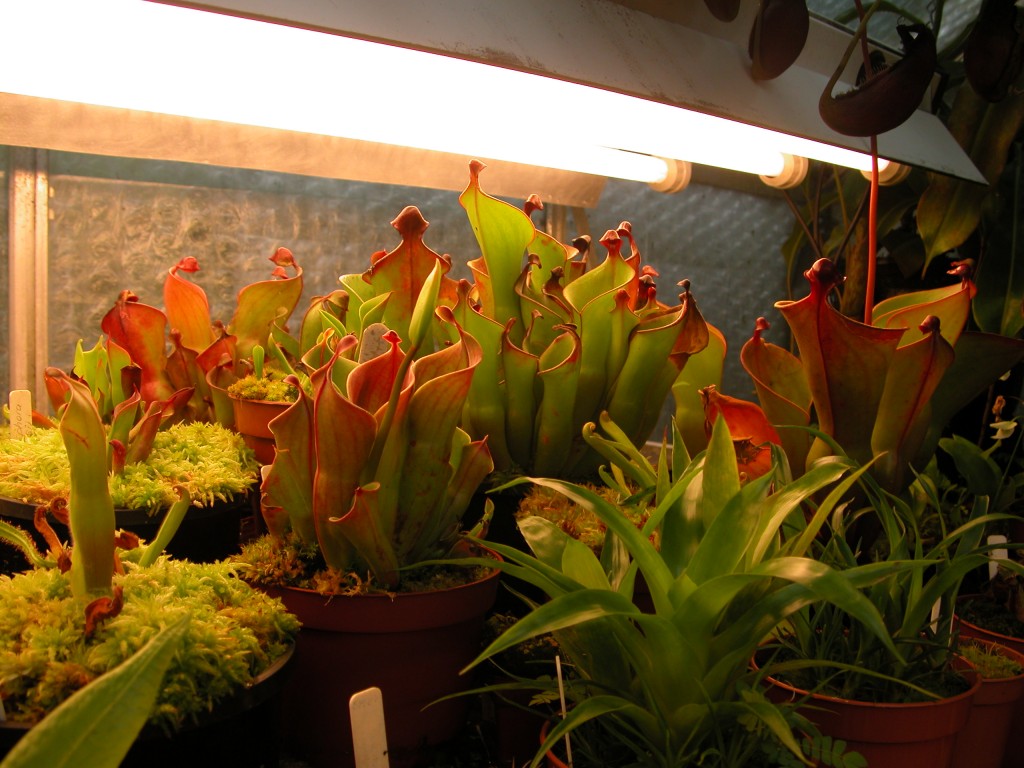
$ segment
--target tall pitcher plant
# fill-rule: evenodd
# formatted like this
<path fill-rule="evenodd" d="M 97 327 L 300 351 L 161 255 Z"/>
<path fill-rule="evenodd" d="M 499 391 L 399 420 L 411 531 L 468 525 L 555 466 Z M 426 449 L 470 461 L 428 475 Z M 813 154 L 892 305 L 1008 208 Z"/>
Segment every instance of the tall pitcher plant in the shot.
<path fill-rule="evenodd" d="M 606 411 L 637 446 L 643 443 L 656 425 L 666 398 L 690 357 L 708 346 L 709 331 L 685 280 L 677 303 L 670 306 L 657 300 L 653 269 L 643 266 L 628 223 L 606 233 L 600 242 L 607 254 L 599 264 L 584 238 L 569 247 L 536 228 L 527 212 L 485 194 L 479 185 L 483 163 L 472 162 L 469 184 L 459 199 L 467 213 L 482 254 L 468 263 L 474 280 L 462 281 L 444 294 L 459 324 L 480 342 L 484 353 L 467 400 L 464 421 L 467 431 L 475 437 L 488 436 L 496 468 L 557 477 L 587 476 L 597 470 L 598 457 L 581 438 L 582 427 Z"/>
<path fill-rule="evenodd" d="M 753 379 L 766 417 L 773 425 L 805 427 L 814 424 L 861 464 L 873 463 L 872 473 L 885 489 L 898 493 L 912 481 L 912 468 L 921 468 L 933 454 L 945 427 L 956 412 L 1024 357 L 1024 342 L 1003 335 L 967 330 L 975 288 L 968 274 L 962 273 L 960 282 L 946 287 L 917 291 L 887 299 L 874 305 L 870 325 L 848 318 L 833 307 L 828 297 L 844 280 L 830 260 L 820 259 L 804 274 L 810 284 L 810 294 L 797 301 L 780 301 L 775 304 L 789 326 L 800 356 L 762 339 L 767 323 L 762 319 L 741 353 L 742 363 Z M 811 440 L 805 430 L 781 429 L 779 434 L 797 474 L 818 457 L 832 453 L 832 446 L 820 438 Z"/>
<path fill-rule="evenodd" d="M 70 466 L 70 492 L 67 508 L 56 513 L 64 516 L 71 535 L 71 548 L 60 541 L 46 519 L 46 508 L 37 509 L 35 525 L 46 541 L 48 551 L 40 554 L 32 538 L 16 526 L 0 521 L 0 539 L 22 550 L 32 566 L 40 568 L 56 567 L 68 572 L 73 594 L 84 603 L 88 623 L 110 617 L 120 611 L 121 599 L 112 582 L 118 562 L 115 550 L 135 548 L 140 543 L 133 536 L 116 533 L 115 512 L 109 489 L 109 456 L 108 431 L 88 384 L 56 368 L 47 368 L 46 373 L 48 391 L 64 393 L 64 401 L 60 408 L 58 429 L 67 452 Z M 179 488 L 179 499 L 167 513 L 154 540 L 146 545 L 138 562 L 144 566 L 154 562 L 174 535 L 191 501 L 187 491 Z"/>
<path fill-rule="evenodd" d="M 418 354 L 431 337 L 437 299 L 445 265 L 437 263 L 424 281 L 409 315 L 407 349 L 402 349 L 403 339 L 392 329 L 381 336 L 388 349 L 381 354 L 353 360 L 352 352 L 367 342 L 352 332 L 341 335 L 329 327 L 304 359 L 311 369 L 312 397 L 301 390 L 298 400 L 270 424 L 277 448 L 274 464 L 264 468 L 263 494 L 264 512 L 271 535 L 281 540 L 290 529 L 304 545 L 317 546 L 327 567 L 340 573 L 371 572 L 377 585 L 390 589 L 399 588 L 403 568 L 421 561 L 450 555 L 459 539 L 461 518 L 474 492 L 493 467 L 485 439 L 473 441 L 458 425 L 482 352 L 477 341 L 457 327 L 449 310 L 437 310 L 438 322 L 452 326 L 458 341 L 430 354 Z"/>

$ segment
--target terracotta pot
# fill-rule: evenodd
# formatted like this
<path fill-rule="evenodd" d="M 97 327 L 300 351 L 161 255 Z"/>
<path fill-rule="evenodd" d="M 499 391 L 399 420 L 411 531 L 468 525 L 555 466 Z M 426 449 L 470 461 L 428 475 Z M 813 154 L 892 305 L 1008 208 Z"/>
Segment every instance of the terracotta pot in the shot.
<path fill-rule="evenodd" d="M 189 724 L 171 734 L 165 733 L 162 728 L 150 725 L 145 726 L 122 762 L 120 768 L 202 768 L 206 766 L 231 766 L 235 768 L 264 768 L 277 765 L 280 748 L 281 697 L 284 684 L 293 668 L 294 652 L 293 648 L 256 678 L 252 685 L 221 701 L 197 723 Z M 0 760 L 32 726 L 28 724 L 0 721 Z"/>
<path fill-rule="evenodd" d="M 251 494 L 247 493 L 229 501 L 219 501 L 208 507 L 190 507 L 177 532 L 167 548 L 167 552 L 176 558 L 199 562 L 214 562 L 239 552 L 242 518 L 253 515 Z M 154 540 L 167 510 L 160 510 L 151 515 L 147 510 L 117 509 L 116 514 L 116 525 L 120 528 L 130 531 L 149 541 Z M 36 505 L 0 496 L 0 518 L 17 525 L 31 534 L 40 548 L 46 548 L 45 540 L 34 529 L 33 518 Z M 28 563 L 20 552 L 11 547 L 1 546 L 0 551 L 0 573 L 10 574 L 28 568 Z M 65 542 L 69 540 L 68 528 L 51 518 L 50 523 L 58 537 Z"/>
<path fill-rule="evenodd" d="M 273 435 L 268 426 L 271 420 L 285 411 L 292 404 L 287 402 L 248 400 L 231 396 L 234 413 L 235 429 L 242 436 L 244 441 L 254 452 L 257 460 L 262 464 L 269 464 L 273 462 L 275 454 L 275 444 Z"/>
<path fill-rule="evenodd" d="M 568 768 L 568 764 L 552 751 L 548 751 L 545 755 L 546 763 L 549 768 Z M 541 727 L 540 734 L 539 744 L 542 745 L 546 739 L 551 726 L 551 721 L 545 720 Z"/>
<path fill-rule="evenodd" d="M 988 630 L 967 621 L 957 615 L 957 626 L 961 637 L 975 638 L 993 642 L 1018 653 L 1024 655 L 1024 640 Z M 1013 748 L 1004 750 L 1001 768 L 1024 768 L 1024 750 Z M 1010 732 L 1019 733 L 1024 727 L 1024 693 L 1015 704 L 1009 728 Z M 974 595 L 967 595 L 959 599 L 963 601 L 978 598 Z"/>
<path fill-rule="evenodd" d="M 414 765 L 420 748 L 445 742 L 457 736 L 465 725 L 469 699 L 460 697 L 430 706 L 438 698 L 470 688 L 472 679 L 459 673 L 478 653 L 484 618 L 497 596 L 498 570 L 483 579 L 457 588 L 421 593 L 402 593 L 393 595 L 324 596 L 307 589 L 262 587 L 269 594 L 279 597 L 303 624 L 297 642 L 295 671 L 285 692 L 285 737 L 289 753 L 307 761 L 315 768 L 352 768 L 354 762 L 347 702 L 352 694 L 376 685 L 382 692 L 391 768 Z"/>
<path fill-rule="evenodd" d="M 982 684 L 973 702 L 967 723 L 957 736 L 954 751 L 953 768 L 998 768 L 1002 765 L 1009 735 L 1014 728 L 1014 721 L 1018 705 L 1024 695 L 1024 671 L 1015 676 L 1007 678 L 992 678 L 982 677 Z M 977 642 L 995 649 L 1000 653 L 1014 660 L 1024 668 L 1024 654 L 983 638 L 972 638 Z"/>
<path fill-rule="evenodd" d="M 809 697 L 800 712 L 818 726 L 822 734 L 846 741 L 848 750 L 859 752 L 871 768 L 907 768 L 911 767 L 949 768 L 957 735 L 966 724 L 973 701 L 981 686 L 981 679 L 972 669 L 965 669 L 961 673 L 970 680 L 970 688 L 965 692 L 949 698 L 933 701 L 897 704 L 861 702 L 811 693 L 771 678 L 765 678 L 775 691 L 771 697 L 777 700 L 798 700 Z"/>

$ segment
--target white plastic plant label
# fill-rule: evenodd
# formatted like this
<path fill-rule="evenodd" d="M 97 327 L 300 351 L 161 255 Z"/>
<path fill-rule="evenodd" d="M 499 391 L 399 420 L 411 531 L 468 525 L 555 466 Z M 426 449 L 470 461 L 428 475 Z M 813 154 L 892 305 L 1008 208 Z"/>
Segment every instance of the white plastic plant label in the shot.
<path fill-rule="evenodd" d="M 995 578 L 998 572 L 999 561 L 1008 559 L 1008 549 L 1004 548 L 991 549 L 989 556 L 990 560 L 988 565 L 989 571 L 989 579 L 991 580 Z M 987 537 L 987 543 L 990 545 L 1007 544 L 1007 537 L 1003 535 L 991 535 Z"/>
<path fill-rule="evenodd" d="M 22 389 L 10 391 L 9 400 L 10 426 L 10 434 L 12 438 L 23 438 L 31 432 L 32 422 L 32 410 L 31 391 Z"/>

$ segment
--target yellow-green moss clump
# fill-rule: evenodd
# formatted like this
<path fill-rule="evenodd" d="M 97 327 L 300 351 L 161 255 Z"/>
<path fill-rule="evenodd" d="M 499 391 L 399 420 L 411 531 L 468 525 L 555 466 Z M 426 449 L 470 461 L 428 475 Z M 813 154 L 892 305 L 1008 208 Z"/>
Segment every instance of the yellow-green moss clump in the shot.
<path fill-rule="evenodd" d="M 239 435 L 217 424 L 194 422 L 173 425 L 157 434 L 151 454 L 144 462 L 125 466 L 123 474 L 111 476 L 110 488 L 115 507 L 125 509 L 147 509 L 153 512 L 171 506 L 179 497 L 174 487 L 181 485 L 187 489 L 196 505 L 205 506 L 246 493 L 257 479 L 258 464 Z M 0 495 L 33 504 L 45 504 L 55 498 L 67 498 L 70 491 L 70 468 L 59 432 L 55 429 L 34 428 L 29 436 L 22 439 L 0 439 Z"/>
<path fill-rule="evenodd" d="M 228 388 L 228 393 L 242 399 L 279 402 L 294 402 L 298 397 L 298 388 L 293 385 L 278 378 L 270 376 L 259 377 L 250 374 L 231 384 Z"/>
<path fill-rule="evenodd" d="M 590 547 L 598 555 L 604 543 L 607 528 L 597 515 L 554 490 L 543 486 L 532 486 L 521 502 L 516 514 L 517 519 L 529 516 L 540 517 L 556 525 L 565 533 Z M 638 529 L 642 529 L 653 509 L 644 508 L 640 510 L 635 506 L 623 503 L 619 493 L 605 486 L 583 484 L 586 488 L 619 507 L 622 512 Z"/>
<path fill-rule="evenodd" d="M 55 570 L 32 570 L 12 577 L 0 576 L 0 696 L 8 719 L 15 722 L 34 722 L 91 680 L 125 661 L 163 628 L 188 615 L 190 620 L 186 638 L 172 661 L 150 721 L 170 730 L 186 724 L 248 685 L 290 648 L 300 625 L 281 603 L 238 579 L 229 564 L 198 564 L 161 557 L 154 565 L 142 569 L 129 560 L 133 553 L 126 553 L 125 575 L 115 576 L 115 584 L 124 587 L 124 607 L 120 614 L 101 624 L 91 638 L 85 639 L 83 604 L 72 597 L 68 578 Z"/>

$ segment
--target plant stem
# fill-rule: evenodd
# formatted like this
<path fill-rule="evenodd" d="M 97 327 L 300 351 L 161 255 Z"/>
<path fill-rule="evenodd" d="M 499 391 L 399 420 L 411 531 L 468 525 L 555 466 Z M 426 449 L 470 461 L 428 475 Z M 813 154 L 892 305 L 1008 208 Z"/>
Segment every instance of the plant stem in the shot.
<path fill-rule="evenodd" d="M 878 170 L 878 160 L 877 137 L 873 134 L 870 138 L 871 158 L 872 162 L 870 184 L 868 222 L 868 248 L 864 303 L 864 324 L 870 324 L 873 309 L 876 277 L 877 243 Z M 867 39 L 867 20 L 878 5 L 877 1 L 865 14 L 861 0 L 854 0 L 861 22 L 855 38 L 859 38 L 865 75 L 870 78 L 873 73 Z"/>

